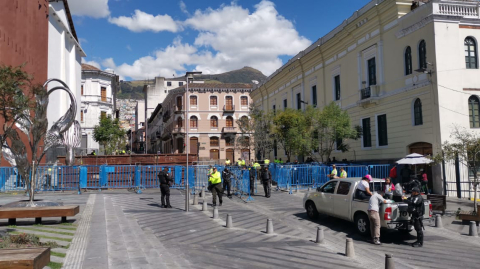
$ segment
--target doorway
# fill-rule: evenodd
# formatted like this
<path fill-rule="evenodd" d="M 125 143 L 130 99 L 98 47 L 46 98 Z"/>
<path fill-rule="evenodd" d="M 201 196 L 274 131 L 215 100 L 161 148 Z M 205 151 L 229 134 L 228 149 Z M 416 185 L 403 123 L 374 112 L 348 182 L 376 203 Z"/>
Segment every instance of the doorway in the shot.
<path fill-rule="evenodd" d="M 196 137 L 191 137 L 190 140 L 190 154 L 198 154 L 198 138 Z"/>
<path fill-rule="evenodd" d="M 219 160 L 219 150 L 217 149 L 211 149 L 210 152 L 210 159 L 213 160 Z"/>

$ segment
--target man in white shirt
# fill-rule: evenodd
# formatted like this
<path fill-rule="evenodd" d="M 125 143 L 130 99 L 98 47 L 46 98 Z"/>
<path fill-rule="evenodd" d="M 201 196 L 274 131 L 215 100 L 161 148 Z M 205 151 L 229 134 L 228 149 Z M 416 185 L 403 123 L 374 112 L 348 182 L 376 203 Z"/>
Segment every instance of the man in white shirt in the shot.
<path fill-rule="evenodd" d="M 381 245 L 380 238 L 380 220 L 379 211 L 380 205 L 378 204 L 385 203 L 386 203 L 386 201 L 381 195 L 376 192 L 375 191 L 371 197 L 370 196 L 369 203 L 368 214 L 370 222 L 370 228 L 372 240 L 375 245 Z"/>

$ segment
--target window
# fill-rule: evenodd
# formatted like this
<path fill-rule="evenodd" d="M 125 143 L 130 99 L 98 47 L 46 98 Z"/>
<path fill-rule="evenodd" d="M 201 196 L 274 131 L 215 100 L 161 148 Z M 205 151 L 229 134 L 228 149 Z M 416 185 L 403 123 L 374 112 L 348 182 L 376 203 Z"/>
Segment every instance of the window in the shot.
<path fill-rule="evenodd" d="M 81 122 L 85 121 L 84 120 L 84 114 L 83 110 L 80 111 L 81 113 L 80 112 Z"/>
<path fill-rule="evenodd" d="M 405 69 L 405 75 L 409 75 L 412 74 L 412 61 L 411 50 L 410 46 L 408 46 L 405 51 L 404 55 Z"/>
<path fill-rule="evenodd" d="M 225 104 L 226 110 L 230 111 L 233 110 L 233 97 L 231 96 L 226 96 L 225 99 Z"/>
<path fill-rule="evenodd" d="M 226 127 L 233 127 L 233 117 L 229 116 L 227 116 L 226 121 Z"/>
<path fill-rule="evenodd" d="M 106 102 L 107 100 L 107 94 L 106 89 L 105 87 L 101 87 L 101 100 L 102 102 Z"/>
<path fill-rule="evenodd" d="M 274 114 L 275 116 L 276 114 L 276 105 L 273 105 L 272 109 Z"/>
<path fill-rule="evenodd" d="M 197 96 L 190 96 L 190 105 L 195 106 L 197 106 Z"/>
<path fill-rule="evenodd" d="M 242 96 L 241 99 L 241 105 L 244 106 L 248 106 L 248 97 L 246 96 Z"/>
<path fill-rule="evenodd" d="M 479 120 L 479 100 L 477 96 L 471 96 L 468 100 L 469 113 L 470 121 L 470 127 L 473 128 L 478 128 L 480 127 Z"/>
<path fill-rule="evenodd" d="M 381 146 L 386 146 L 388 145 L 387 126 L 387 119 L 386 114 L 382 114 L 384 115 L 379 115 L 377 116 L 377 120 L 378 128 L 377 126 L 378 134 L 378 145 Z"/>
<path fill-rule="evenodd" d="M 340 182 L 337 190 L 337 194 L 340 195 L 348 195 L 350 190 L 351 184 L 352 183 L 346 182 Z"/>
<path fill-rule="evenodd" d="M 179 82 L 179 86 L 183 86 L 183 82 Z"/>
<path fill-rule="evenodd" d="M 377 84 L 376 79 L 376 63 L 375 58 L 370 58 L 372 59 L 369 59 L 367 64 L 368 66 L 368 80 L 369 86 L 375 85 Z"/>
<path fill-rule="evenodd" d="M 210 122 L 211 129 L 212 128 L 218 128 L 218 118 L 216 116 L 212 116 Z"/>
<path fill-rule="evenodd" d="M 196 128 L 194 129 L 198 128 L 198 118 L 196 116 L 192 116 L 190 119 L 190 128 Z"/>
<path fill-rule="evenodd" d="M 337 182 L 338 181 L 333 181 L 328 183 L 323 187 L 321 188 L 321 192 L 328 193 L 332 193 L 333 195 Z"/>
<path fill-rule="evenodd" d="M 316 85 L 314 86 L 312 86 L 312 103 L 313 107 L 317 107 L 317 90 Z"/>
<path fill-rule="evenodd" d="M 418 49 L 419 53 L 419 68 L 422 69 L 426 69 L 427 67 L 427 63 L 426 58 L 427 60 L 426 53 L 426 44 L 424 40 L 420 41 Z"/>
<path fill-rule="evenodd" d="M 466 68 L 469 69 L 476 69 L 478 68 L 477 63 L 477 57 L 476 44 L 475 40 L 471 37 L 467 37 L 464 42 L 465 48 L 465 54 Z"/>
<path fill-rule="evenodd" d="M 340 75 L 338 75 L 334 77 L 335 96 L 334 100 L 340 100 L 341 96 L 341 90 L 340 79 Z"/>
<path fill-rule="evenodd" d="M 424 124 L 423 123 L 422 106 L 421 100 L 418 98 L 417 98 L 414 103 L 414 124 L 415 126 Z"/>
<path fill-rule="evenodd" d="M 217 106 L 217 96 L 210 96 L 210 106 Z"/>
<path fill-rule="evenodd" d="M 283 102 L 284 109 L 288 108 L 287 107 L 287 99 L 284 99 Z"/>
<path fill-rule="evenodd" d="M 180 116 L 177 120 L 177 126 L 178 128 L 182 128 L 183 126 L 183 120 Z"/>
<path fill-rule="evenodd" d="M 83 97 L 84 93 L 84 85 L 81 85 L 81 94 Z"/>
<path fill-rule="evenodd" d="M 301 108 L 301 102 L 302 102 L 301 98 L 301 94 L 299 93 L 298 92 L 296 96 L 297 104 L 297 109 L 300 110 Z"/>
<path fill-rule="evenodd" d="M 217 137 L 210 137 L 210 146 L 219 146 L 219 138 Z"/>
<path fill-rule="evenodd" d="M 363 143 L 363 147 L 371 147 L 371 129 L 370 118 L 363 118 L 362 121 Z"/>
<path fill-rule="evenodd" d="M 167 82 L 167 86 L 172 86 L 172 83 L 171 82 Z"/>
<path fill-rule="evenodd" d="M 106 112 L 105 111 L 101 111 L 101 119 L 107 118 L 106 117 Z"/>

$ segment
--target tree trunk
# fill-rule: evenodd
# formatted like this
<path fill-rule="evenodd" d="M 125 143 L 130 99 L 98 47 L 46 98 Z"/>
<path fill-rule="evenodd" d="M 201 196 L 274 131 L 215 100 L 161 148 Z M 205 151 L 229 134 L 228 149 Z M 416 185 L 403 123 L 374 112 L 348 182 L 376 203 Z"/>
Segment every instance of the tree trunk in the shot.
<path fill-rule="evenodd" d="M 29 203 L 33 208 L 34 203 L 35 185 L 35 171 L 36 171 L 35 167 L 35 163 L 34 161 L 31 170 L 31 175 L 29 187 Z"/>

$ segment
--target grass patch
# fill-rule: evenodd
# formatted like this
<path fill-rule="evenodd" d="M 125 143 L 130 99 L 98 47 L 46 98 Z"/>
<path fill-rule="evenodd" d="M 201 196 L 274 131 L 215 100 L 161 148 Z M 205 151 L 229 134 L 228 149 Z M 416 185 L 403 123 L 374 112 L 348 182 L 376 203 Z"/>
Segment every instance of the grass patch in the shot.
<path fill-rule="evenodd" d="M 6 227 L 11 228 L 16 228 L 18 226 L 14 225 L 9 225 Z"/>
<path fill-rule="evenodd" d="M 49 262 L 47 266 L 51 268 L 52 269 L 61 269 L 63 265 L 63 263 L 51 262 Z"/>
<path fill-rule="evenodd" d="M 72 242 L 72 239 L 68 239 L 64 238 L 55 237 L 40 235 L 36 235 L 37 237 L 47 239 L 62 241 L 68 242 Z M 14 234 L 18 235 L 23 233 L 20 232 L 14 231 L 9 233 Z"/>
<path fill-rule="evenodd" d="M 66 253 L 63 253 L 51 251 L 52 252 L 50 252 L 52 256 L 60 257 L 64 258 L 66 255 Z"/>
<path fill-rule="evenodd" d="M 67 227 L 53 226 L 55 227 L 50 227 L 52 228 L 65 230 L 76 231 L 77 228 L 75 227 Z"/>
<path fill-rule="evenodd" d="M 70 245 L 69 243 L 68 245 L 64 246 L 60 246 L 60 248 L 69 249 Z"/>
<path fill-rule="evenodd" d="M 41 229 L 35 228 L 26 228 L 22 227 L 20 228 L 16 228 L 19 229 L 31 231 L 34 231 L 48 233 L 58 234 L 61 235 L 74 236 L 74 233 L 65 232 L 57 231 L 53 231 Z"/>
<path fill-rule="evenodd" d="M 11 232 L 15 234 L 9 234 L 0 238 L 0 248 L 14 248 L 37 247 L 47 247 L 56 248 L 60 246 L 55 242 L 48 242 L 44 243 L 40 242 L 40 238 L 37 236 L 32 234 L 20 233 L 16 234 L 16 232 Z"/>
<path fill-rule="evenodd" d="M 73 223 L 65 222 L 61 223 L 60 224 L 60 225 L 69 226 L 75 226 Z"/>

